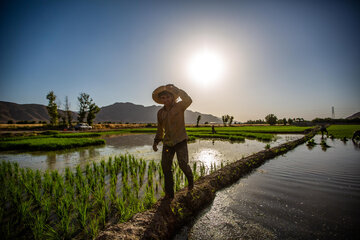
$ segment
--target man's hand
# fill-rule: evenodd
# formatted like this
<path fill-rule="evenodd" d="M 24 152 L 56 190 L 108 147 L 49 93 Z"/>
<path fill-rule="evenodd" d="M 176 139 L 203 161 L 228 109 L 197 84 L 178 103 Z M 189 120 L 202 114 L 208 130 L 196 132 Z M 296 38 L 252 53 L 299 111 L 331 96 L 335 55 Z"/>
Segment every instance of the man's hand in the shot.
<path fill-rule="evenodd" d="M 178 89 L 175 85 L 171 84 L 167 84 L 166 87 L 167 88 L 168 88 L 175 92 L 176 93 L 180 92 L 179 91 L 179 87 Z"/>
<path fill-rule="evenodd" d="M 153 145 L 153 150 L 156 152 L 158 150 L 157 143 L 154 142 Z"/>

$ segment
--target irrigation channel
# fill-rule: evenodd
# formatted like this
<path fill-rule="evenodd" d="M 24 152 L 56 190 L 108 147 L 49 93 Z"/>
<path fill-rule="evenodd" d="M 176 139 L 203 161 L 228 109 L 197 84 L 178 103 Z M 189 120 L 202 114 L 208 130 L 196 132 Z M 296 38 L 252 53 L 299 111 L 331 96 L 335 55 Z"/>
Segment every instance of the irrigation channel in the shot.
<path fill-rule="evenodd" d="M 327 139 L 326 141 L 330 148 L 323 148 L 319 145 L 308 147 L 304 144 L 284 155 L 267 162 L 250 175 L 227 188 L 218 192 L 212 204 L 201 212 L 175 236 L 174 240 L 191 239 L 355 239 L 359 236 L 360 212 L 359 206 L 360 202 L 360 147 L 351 141 L 345 142 Z M 317 135 L 314 139 L 316 143 L 321 143 L 321 136 Z"/>
<path fill-rule="evenodd" d="M 159 161 L 161 158 L 161 152 L 162 148 L 160 144 L 158 152 L 154 152 L 152 149 L 154 134 L 129 134 L 125 135 L 121 135 L 105 136 L 106 146 L 92 146 L 69 150 L 29 152 L 28 153 L 0 152 L 0 161 L 4 160 L 18 163 L 20 167 L 24 167 L 33 169 L 46 170 L 58 170 L 60 173 L 64 171 L 66 167 L 74 168 L 78 165 L 84 166 L 88 163 L 99 162 L 103 159 L 107 160 L 108 158 L 124 154 L 131 154 L 137 158 L 141 158 L 147 161 L 152 160 Z M 224 140 L 215 140 L 197 139 L 189 143 L 189 151 L 190 163 L 194 162 L 203 163 L 208 167 L 212 164 L 216 164 L 220 166 L 220 163 L 226 164 L 262 150 L 268 144 L 274 146 L 302 137 L 302 134 L 278 134 L 273 142 L 263 142 L 256 140 L 245 139 L 245 142 L 232 142 Z"/>

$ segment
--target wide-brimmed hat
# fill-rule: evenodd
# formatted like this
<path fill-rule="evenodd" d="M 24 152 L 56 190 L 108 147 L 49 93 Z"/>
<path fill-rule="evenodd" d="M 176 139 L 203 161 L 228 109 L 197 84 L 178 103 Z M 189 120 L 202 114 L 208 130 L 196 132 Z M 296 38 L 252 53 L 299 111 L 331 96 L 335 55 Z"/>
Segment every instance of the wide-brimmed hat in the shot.
<path fill-rule="evenodd" d="M 163 103 L 160 98 L 159 95 L 162 92 L 166 91 L 170 93 L 174 96 L 174 100 L 175 100 L 180 96 L 174 91 L 176 90 L 172 87 L 168 86 L 161 86 L 157 88 L 153 91 L 152 96 L 153 99 L 156 103 L 163 104 Z"/>

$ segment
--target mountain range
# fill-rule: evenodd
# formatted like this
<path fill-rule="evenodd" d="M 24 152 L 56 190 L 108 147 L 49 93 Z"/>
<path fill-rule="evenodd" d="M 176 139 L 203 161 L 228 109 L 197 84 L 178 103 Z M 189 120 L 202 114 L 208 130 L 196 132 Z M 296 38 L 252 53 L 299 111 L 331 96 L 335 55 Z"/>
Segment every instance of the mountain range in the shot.
<path fill-rule="evenodd" d="M 127 123 L 125 122 L 134 123 L 157 123 L 157 112 L 162 106 L 147 106 L 139 105 L 127 102 L 125 103 L 118 102 L 111 105 L 102 107 L 99 113 L 96 115 L 95 122 L 118 122 Z M 6 123 L 10 120 L 14 122 L 23 121 L 49 121 L 49 116 L 45 105 L 37 104 L 19 104 L 10 102 L 0 101 L 0 123 Z M 200 123 L 208 122 L 221 123 L 221 118 L 208 114 L 204 114 L 197 112 L 186 110 L 185 113 L 185 123 L 192 124 L 196 123 L 197 117 L 201 116 Z M 73 121 L 76 121 L 78 113 L 72 111 Z M 63 114 L 63 110 L 59 110 L 60 114 Z"/>

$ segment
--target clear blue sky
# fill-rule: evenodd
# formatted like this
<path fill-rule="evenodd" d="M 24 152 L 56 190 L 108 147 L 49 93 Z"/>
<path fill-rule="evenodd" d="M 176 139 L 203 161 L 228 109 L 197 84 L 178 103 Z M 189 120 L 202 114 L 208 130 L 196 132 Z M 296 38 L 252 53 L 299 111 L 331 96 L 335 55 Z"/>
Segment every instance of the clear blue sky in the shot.
<path fill-rule="evenodd" d="M 78 109 L 76 98 L 80 92 L 87 92 L 100 107 L 119 102 L 131 102 L 148 106 L 155 104 L 151 98 L 151 93 L 157 86 L 172 83 L 188 92 L 193 99 L 190 110 L 217 115 L 231 114 L 239 121 L 264 118 L 269 112 L 281 117 L 302 117 L 310 120 L 316 117 L 331 117 L 331 106 L 335 107 L 336 117 L 346 117 L 360 110 L 360 5 L 353 1 L 197 1 L 57 1 L 53 0 L 33 1 L 19 1 L 13 0 L 0 2 L 0 100 L 21 103 L 47 104 L 46 95 L 52 89 L 63 104 L 68 95 L 73 111 Z M 225 67 L 224 73 L 217 82 L 209 86 L 197 85 L 186 73 L 186 63 L 204 45 L 220 55 Z"/>

